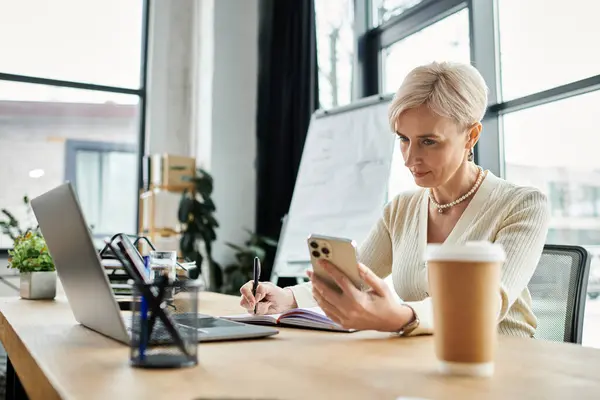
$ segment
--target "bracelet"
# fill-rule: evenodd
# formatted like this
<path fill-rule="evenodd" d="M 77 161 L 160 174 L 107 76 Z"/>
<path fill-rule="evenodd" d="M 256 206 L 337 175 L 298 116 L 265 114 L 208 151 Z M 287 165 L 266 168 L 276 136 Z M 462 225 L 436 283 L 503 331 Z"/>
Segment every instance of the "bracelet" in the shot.
<path fill-rule="evenodd" d="M 400 336 L 406 336 L 410 334 L 412 332 L 419 326 L 420 322 L 420 321 L 417 314 L 412 307 L 406 304 L 401 304 L 409 308 L 413 311 L 414 318 L 402 327 L 397 333 Z"/>

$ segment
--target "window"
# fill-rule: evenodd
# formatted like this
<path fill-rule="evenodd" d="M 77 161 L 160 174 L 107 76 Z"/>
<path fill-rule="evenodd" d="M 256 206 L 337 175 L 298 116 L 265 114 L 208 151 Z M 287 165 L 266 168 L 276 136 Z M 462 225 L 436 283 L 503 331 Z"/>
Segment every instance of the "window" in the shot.
<path fill-rule="evenodd" d="M 571 229 L 574 233 L 579 229 L 589 229 L 591 224 L 600 230 L 600 218 L 596 213 L 596 187 L 600 185 L 600 161 L 595 152 L 600 146 L 600 136 L 589 131 L 595 125 L 597 105 L 600 100 L 600 91 L 590 93 L 503 115 L 504 151 L 506 178 L 515 183 L 535 186 L 545 191 L 549 197 L 553 220 L 553 226 Z M 568 244 L 582 244 L 573 238 Z"/>
<path fill-rule="evenodd" d="M 383 50 L 383 92 L 388 93 L 396 91 L 409 71 L 419 65 L 434 61 L 451 61 L 470 62 L 469 15 L 468 10 L 466 8 L 394 44 Z"/>
<path fill-rule="evenodd" d="M 572 185 L 568 182 L 563 182 L 549 181 L 549 198 L 552 215 L 559 217 L 598 217 L 596 209 L 597 198 L 596 197 L 596 187 L 590 186 L 585 183 Z"/>
<path fill-rule="evenodd" d="M 126 166 L 112 155 L 104 158 L 104 168 L 95 174 L 78 175 L 76 180 L 68 170 L 69 146 L 72 140 L 122 144 L 136 150 L 138 138 L 138 96 L 89 91 L 24 83 L 0 82 L 0 157 L 7 168 L 0 168 L 0 182 L 3 186 L 0 196 L 0 206 L 14 212 L 18 220 L 26 217 L 26 208 L 21 205 L 22 196 L 35 197 L 69 179 L 73 182 L 78 194 L 83 194 L 79 185 L 96 186 L 103 182 L 113 195 L 112 199 L 104 198 L 107 208 L 111 199 L 118 200 L 118 193 L 130 192 L 126 208 L 129 214 L 122 221 L 128 232 L 135 232 L 135 208 L 131 209 L 129 202 L 134 202 L 136 197 L 137 163 L 129 160 Z M 103 228 L 86 207 L 82 204 L 86 218 L 98 228 Z M 78 171 L 94 167 L 84 158 L 77 162 Z M 116 168 L 119 172 L 119 176 L 108 181 L 104 180 L 103 175 Z M 0 246 L 6 248 L 13 244 L 4 236 Z M 108 233 L 113 232 L 104 230 L 98 233 Z"/>
<path fill-rule="evenodd" d="M 315 0 L 317 47 L 318 77 L 320 107 L 325 109 L 348 104 L 352 100 L 353 77 L 354 47 L 354 33 L 353 29 L 354 17 L 353 0 Z"/>
<path fill-rule="evenodd" d="M 140 69 L 142 34 L 142 21 L 143 1 L 101 0 L 56 0 L 52 1 L 38 0 L 3 1 L 0 16 L 0 72 L 15 74 L 132 88 L 138 88 L 140 84 Z"/>
<path fill-rule="evenodd" d="M 132 234 L 136 232 L 140 123 L 145 96 L 142 50 L 146 34 L 144 24 L 146 1 L 125 1 L 115 0 L 97 1 L 59 0 L 51 2 L 36 0 L 24 0 L 15 2 L 4 2 L 0 16 L 0 108 L 0 159 L 4 162 L 0 172 L 0 209 L 4 208 L 14 214 L 21 228 L 34 227 L 36 222 L 23 202 L 23 196 L 35 197 L 69 180 L 75 188 L 87 222 L 95 228 L 91 232 L 97 237 L 121 231 Z M 0 233 L 0 251 L 12 247 L 12 239 Z"/>
<path fill-rule="evenodd" d="M 374 26 L 378 26 L 393 17 L 401 14 L 423 2 L 425 0 L 372 0 L 373 11 L 372 12 Z"/>
<path fill-rule="evenodd" d="M 506 114 L 502 118 L 504 143 L 505 177 L 510 181 L 520 184 L 538 187 L 548 195 L 551 212 L 549 231 L 546 242 L 558 244 L 579 245 L 586 247 L 591 254 L 597 254 L 600 250 L 600 215 L 598 214 L 600 178 L 600 159 L 597 155 L 597 150 L 600 146 L 600 135 L 596 132 L 597 106 L 600 102 L 600 90 L 585 94 Z M 596 313 L 586 315 L 583 340 L 584 345 L 599 347 L 597 321 L 598 302 L 590 301 L 586 307 L 586 313 Z M 592 257 L 590 277 L 596 283 L 600 278 L 600 258 Z M 588 286 L 588 290 L 592 289 L 597 284 Z M 592 292 L 590 298 L 596 295 Z"/>
<path fill-rule="evenodd" d="M 570 216 L 579 217 L 596 217 L 595 206 L 595 188 L 585 184 L 581 185 L 578 185 L 574 191 L 574 200 L 570 210 Z"/>
<path fill-rule="evenodd" d="M 137 147 L 130 143 L 84 141 L 68 139 L 65 144 L 66 155 L 65 178 L 73 184 L 87 221 L 99 242 L 104 238 L 118 232 L 136 232 L 135 221 L 132 217 L 136 214 L 137 192 Z"/>
<path fill-rule="evenodd" d="M 594 186 L 594 215 L 600 217 L 600 186 L 596 186 L 595 188 Z"/>
<path fill-rule="evenodd" d="M 533 185 L 549 193 L 547 188 L 554 187 L 551 198 L 555 201 L 554 206 L 562 209 L 561 213 L 569 214 L 569 204 L 578 197 L 576 191 L 600 183 L 600 160 L 597 156 L 597 150 L 600 146 L 600 135 L 595 133 L 597 105 L 600 101 L 600 91 L 586 94 L 507 114 L 502 117 L 504 146 L 505 171 L 506 178 L 518 184 Z M 558 187 L 561 194 L 556 194 Z"/>
<path fill-rule="evenodd" d="M 498 14 L 502 97 L 504 101 L 513 99 L 592 76 L 600 73 L 600 52 L 591 49 L 597 49 L 597 39 L 600 35 L 600 26 L 597 22 L 597 17 L 600 12 L 600 1 L 576 0 L 568 2 L 561 0 L 498 0 Z"/>
<path fill-rule="evenodd" d="M 569 188 L 568 183 L 551 181 L 549 184 L 549 199 L 551 207 L 551 211 L 552 215 L 562 217 L 560 216 L 565 216 L 570 203 L 569 198 Z"/>

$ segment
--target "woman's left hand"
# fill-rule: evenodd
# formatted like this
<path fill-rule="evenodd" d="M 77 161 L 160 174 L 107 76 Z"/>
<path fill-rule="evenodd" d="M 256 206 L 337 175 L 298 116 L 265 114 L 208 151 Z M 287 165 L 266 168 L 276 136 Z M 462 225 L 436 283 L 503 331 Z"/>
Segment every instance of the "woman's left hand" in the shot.
<path fill-rule="evenodd" d="M 334 280 L 341 289 L 341 293 L 331 288 L 311 271 L 308 271 L 308 275 L 312 282 L 313 288 L 313 296 L 327 316 L 346 329 L 373 330 L 392 332 L 398 331 L 415 317 L 411 308 L 400 304 L 395 298 L 387 284 L 363 264 L 359 264 L 359 273 L 364 282 L 371 288 L 367 291 L 362 291 L 354 286 L 352 282 L 334 265 L 325 260 L 320 260 L 321 265 Z"/>

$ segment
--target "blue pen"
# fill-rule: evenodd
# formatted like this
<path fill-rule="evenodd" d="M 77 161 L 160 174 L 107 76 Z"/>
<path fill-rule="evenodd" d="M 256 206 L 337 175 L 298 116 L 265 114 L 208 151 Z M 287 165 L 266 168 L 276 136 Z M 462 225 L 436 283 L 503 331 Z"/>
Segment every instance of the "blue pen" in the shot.
<path fill-rule="evenodd" d="M 146 343 L 149 338 L 147 338 L 148 334 L 147 330 L 148 320 L 148 304 L 142 292 L 140 302 L 141 328 L 139 346 L 139 357 L 142 362 L 145 358 L 145 351 L 147 343 Z M 149 259 L 148 255 L 143 257 L 146 274 L 150 274 Z"/>

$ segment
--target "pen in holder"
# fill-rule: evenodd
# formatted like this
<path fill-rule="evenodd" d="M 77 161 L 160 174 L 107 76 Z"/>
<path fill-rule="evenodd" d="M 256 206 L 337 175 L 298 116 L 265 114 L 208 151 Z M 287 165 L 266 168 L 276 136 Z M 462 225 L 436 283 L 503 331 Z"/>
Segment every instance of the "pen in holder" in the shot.
<path fill-rule="evenodd" d="M 150 283 L 134 283 L 133 288 L 133 297 L 131 331 L 130 363 L 134 366 L 145 368 L 173 368 L 193 366 L 198 363 L 197 355 L 199 322 L 198 313 L 198 302 L 200 285 L 193 281 L 170 281 L 165 277 Z M 175 290 L 183 292 L 176 299 L 173 307 L 168 307 L 166 303 L 165 294 Z"/>

